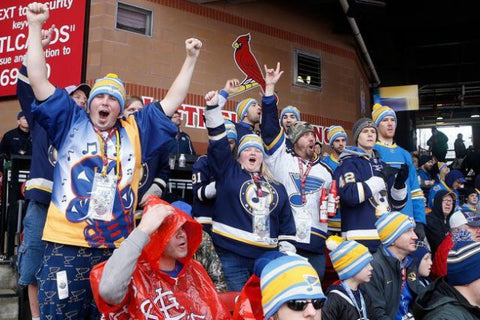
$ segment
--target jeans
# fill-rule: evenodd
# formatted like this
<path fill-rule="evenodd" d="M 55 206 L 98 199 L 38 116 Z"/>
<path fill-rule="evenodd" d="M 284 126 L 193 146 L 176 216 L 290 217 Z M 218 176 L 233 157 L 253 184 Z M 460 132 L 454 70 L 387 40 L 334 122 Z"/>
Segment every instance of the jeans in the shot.
<path fill-rule="evenodd" d="M 40 267 L 44 253 L 46 243 L 42 240 L 41 240 L 46 219 L 48 205 L 31 200 L 28 205 L 23 223 L 23 240 L 19 248 L 18 259 L 19 280 L 18 281 L 19 285 L 23 286 L 32 285 L 37 285 L 36 274 Z"/>
<path fill-rule="evenodd" d="M 223 249 L 217 246 L 216 249 L 218 255 L 221 261 L 227 285 L 229 291 L 240 292 L 245 284 L 253 273 L 253 269 L 255 261 L 255 258 L 248 258 L 237 254 L 228 250 Z"/>

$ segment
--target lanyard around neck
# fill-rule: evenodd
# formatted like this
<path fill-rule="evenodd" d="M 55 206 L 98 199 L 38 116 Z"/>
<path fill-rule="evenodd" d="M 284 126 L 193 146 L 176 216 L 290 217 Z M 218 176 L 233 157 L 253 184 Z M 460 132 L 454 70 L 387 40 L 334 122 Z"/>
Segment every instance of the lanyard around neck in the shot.
<path fill-rule="evenodd" d="M 312 163 L 313 162 L 309 161 L 305 173 L 303 171 L 303 165 L 302 161 L 300 157 L 297 157 L 299 168 L 300 181 L 301 193 L 302 202 L 303 204 L 306 203 L 306 194 L 305 190 L 306 186 L 306 180 L 309 173 L 312 167 Z"/>
<path fill-rule="evenodd" d="M 358 289 L 359 297 L 360 295 L 361 308 L 359 307 L 356 299 L 353 294 L 352 290 L 350 288 L 345 282 L 346 281 L 342 281 L 341 283 L 347 294 L 352 301 L 352 302 L 358 313 L 362 318 L 363 319 L 368 319 L 367 316 L 366 306 L 364 298 L 362 293 L 360 289 Z"/>
<path fill-rule="evenodd" d="M 101 154 L 103 161 L 102 176 L 106 176 L 108 165 L 108 155 L 107 150 L 108 140 L 109 140 L 113 137 L 114 133 L 116 137 L 116 173 L 117 181 L 119 180 L 120 168 L 120 141 L 119 134 L 118 130 L 115 128 L 107 134 L 109 135 L 104 139 L 100 132 L 99 131 L 95 129 L 96 133 L 99 138 L 101 153 L 103 154 Z"/>

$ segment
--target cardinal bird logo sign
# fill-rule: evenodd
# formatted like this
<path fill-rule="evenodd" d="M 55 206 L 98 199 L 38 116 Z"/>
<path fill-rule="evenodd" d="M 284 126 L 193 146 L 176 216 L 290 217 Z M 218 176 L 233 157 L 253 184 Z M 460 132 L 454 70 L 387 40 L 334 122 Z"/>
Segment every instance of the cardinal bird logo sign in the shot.
<path fill-rule="evenodd" d="M 240 84 L 237 91 L 230 96 L 234 96 L 239 94 L 250 90 L 260 86 L 264 92 L 265 88 L 265 82 L 263 74 L 259 64 L 256 58 L 251 50 L 250 43 L 251 37 L 250 33 L 238 36 L 234 42 L 231 44 L 234 49 L 234 59 L 237 66 L 245 75 L 245 78 Z"/>

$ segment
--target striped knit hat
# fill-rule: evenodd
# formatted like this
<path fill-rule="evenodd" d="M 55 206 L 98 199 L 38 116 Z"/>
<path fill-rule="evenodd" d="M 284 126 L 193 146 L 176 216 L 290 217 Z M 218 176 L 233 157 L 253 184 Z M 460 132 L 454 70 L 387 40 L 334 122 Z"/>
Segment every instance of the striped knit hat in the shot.
<path fill-rule="evenodd" d="M 411 228 L 414 228 L 416 224 L 413 219 L 406 215 L 399 212 L 391 212 L 383 214 L 376 222 L 375 225 L 379 235 L 381 241 L 385 247 L 389 246 L 399 237 L 406 231 Z"/>
<path fill-rule="evenodd" d="M 458 242 L 449 252 L 447 260 L 447 282 L 452 286 L 469 284 L 480 278 L 480 242 L 467 241 L 469 242 Z"/>
<path fill-rule="evenodd" d="M 391 108 L 387 106 L 381 106 L 383 105 L 377 103 L 373 106 L 372 111 L 372 118 L 376 125 L 378 126 L 381 121 L 382 121 L 384 117 L 388 116 L 392 116 L 395 120 L 397 123 L 397 119 L 395 111 Z"/>
<path fill-rule="evenodd" d="M 236 113 L 238 118 L 237 121 L 240 122 L 243 120 L 250 106 L 257 104 L 258 104 L 257 100 L 256 100 L 252 98 L 248 98 L 239 102 L 236 107 Z"/>
<path fill-rule="evenodd" d="M 247 148 L 250 147 L 254 147 L 264 152 L 263 142 L 259 136 L 255 134 L 248 134 L 243 136 L 240 140 L 238 147 L 238 151 L 237 152 L 238 156 L 240 156 L 241 152 Z"/>
<path fill-rule="evenodd" d="M 326 242 L 327 248 L 331 251 L 329 255 L 334 268 L 338 275 L 340 280 L 345 280 L 352 277 L 362 270 L 366 266 L 371 262 L 373 258 L 367 247 L 353 240 L 344 241 L 341 237 L 335 236 L 330 236 Z"/>
<path fill-rule="evenodd" d="M 227 138 L 230 139 L 234 139 L 236 142 L 237 140 L 237 133 L 235 125 L 232 121 L 228 120 L 225 120 L 225 125 Z"/>
<path fill-rule="evenodd" d="M 291 256 L 287 255 L 273 260 L 264 267 L 261 273 L 260 281 L 262 297 L 262 304 L 265 320 L 274 315 L 283 304 L 290 300 L 299 299 L 326 299 L 321 287 L 320 279 L 314 268 L 309 264 L 307 260 L 299 256 Z"/>
<path fill-rule="evenodd" d="M 299 109 L 294 106 L 287 106 L 283 108 L 280 115 L 280 120 L 284 118 L 282 117 L 287 113 L 293 113 L 298 121 L 302 120 L 301 119 Z"/>
<path fill-rule="evenodd" d="M 96 80 L 94 85 L 91 90 L 88 102 L 88 109 L 90 106 L 91 102 L 94 98 L 96 96 L 100 94 L 106 94 L 110 95 L 114 97 L 118 100 L 121 109 L 119 114 L 123 113 L 125 101 L 125 89 L 122 81 L 116 74 L 110 73 L 104 77 Z"/>
<path fill-rule="evenodd" d="M 333 146 L 333 143 L 337 138 L 344 137 L 348 144 L 348 137 L 343 127 L 341 126 L 335 125 L 331 125 L 327 130 L 327 137 L 329 141 L 330 146 Z"/>

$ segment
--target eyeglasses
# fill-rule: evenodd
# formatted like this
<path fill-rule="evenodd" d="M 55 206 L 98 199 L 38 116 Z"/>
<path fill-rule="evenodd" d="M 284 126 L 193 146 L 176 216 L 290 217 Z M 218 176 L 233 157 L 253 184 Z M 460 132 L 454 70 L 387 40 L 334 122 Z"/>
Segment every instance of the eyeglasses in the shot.
<path fill-rule="evenodd" d="M 451 199 L 443 199 L 442 202 L 449 203 L 453 203 L 453 200 Z"/>
<path fill-rule="evenodd" d="M 313 303 L 312 304 L 315 310 L 318 310 L 322 308 L 325 302 L 325 299 L 314 299 L 310 300 L 302 299 L 299 299 L 295 300 L 288 300 L 286 304 L 288 308 L 294 311 L 302 311 L 306 309 L 309 303 Z"/>

